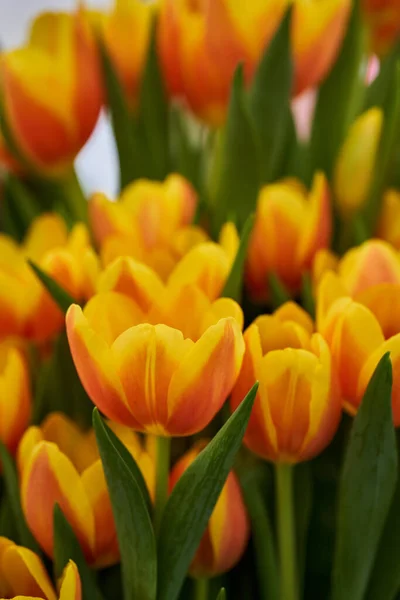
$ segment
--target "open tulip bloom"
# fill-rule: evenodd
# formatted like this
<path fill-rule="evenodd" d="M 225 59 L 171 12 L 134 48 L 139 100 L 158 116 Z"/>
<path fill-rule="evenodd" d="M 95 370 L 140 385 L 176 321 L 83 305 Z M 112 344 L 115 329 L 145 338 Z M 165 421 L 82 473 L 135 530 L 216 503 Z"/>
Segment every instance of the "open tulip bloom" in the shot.
<path fill-rule="evenodd" d="M 400 486 L 397 433 L 400 423 L 400 0 L 113 0 L 105 11 L 79 2 L 73 11 L 37 14 L 20 47 L 0 52 L 0 600 L 384 600 L 400 599 Z M 109 112 L 118 158 L 120 189 L 114 198 L 98 188 L 86 198 L 73 165 L 104 111 Z"/>

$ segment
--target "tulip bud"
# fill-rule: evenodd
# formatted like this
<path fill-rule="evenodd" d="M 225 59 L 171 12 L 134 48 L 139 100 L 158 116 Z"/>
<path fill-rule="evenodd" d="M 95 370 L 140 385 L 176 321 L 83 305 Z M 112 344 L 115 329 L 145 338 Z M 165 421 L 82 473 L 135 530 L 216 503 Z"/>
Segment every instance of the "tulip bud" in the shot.
<path fill-rule="evenodd" d="M 377 232 L 377 236 L 388 242 L 398 250 L 400 250 L 400 192 L 394 189 L 390 189 L 384 194 L 382 203 L 381 214 L 378 223 Z"/>
<path fill-rule="evenodd" d="M 322 451 L 330 442 L 338 427 L 341 411 L 341 402 L 337 391 L 329 348 L 320 334 L 312 334 L 313 323 L 302 309 L 293 303 L 289 303 L 272 315 L 263 315 L 257 318 L 244 334 L 246 348 L 241 371 L 231 397 L 232 410 L 238 406 L 244 391 L 249 389 L 258 379 L 259 386 L 254 406 L 244 438 L 245 444 L 255 453 L 267 460 L 292 463 L 308 460 Z"/>
<path fill-rule="evenodd" d="M 240 487 L 235 473 L 231 471 L 217 501 L 189 571 L 192 576 L 210 578 L 230 570 L 237 564 L 244 552 L 248 541 L 250 531 L 249 522 Z M 181 476 L 207 444 L 205 441 L 200 441 L 175 464 L 170 476 L 170 489 L 174 487 Z"/>
<path fill-rule="evenodd" d="M 378 108 L 371 108 L 356 119 L 350 128 L 337 160 L 334 177 L 334 189 L 338 207 L 344 217 L 349 218 L 365 204 L 371 186 L 377 153 L 379 146 L 383 122 L 383 111 Z"/>

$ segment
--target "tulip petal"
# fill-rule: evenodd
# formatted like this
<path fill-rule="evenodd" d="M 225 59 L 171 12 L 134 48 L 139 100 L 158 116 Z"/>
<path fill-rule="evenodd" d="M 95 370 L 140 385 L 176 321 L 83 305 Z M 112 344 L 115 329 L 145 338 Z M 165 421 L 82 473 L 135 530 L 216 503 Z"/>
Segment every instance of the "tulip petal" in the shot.
<path fill-rule="evenodd" d="M 59 600 L 82 600 L 82 594 L 81 583 L 79 574 L 78 569 L 76 565 L 73 561 L 69 561 L 69 562 L 64 570 L 61 580 Z"/>
<path fill-rule="evenodd" d="M 355 295 L 355 300 L 368 308 L 374 315 L 378 321 L 382 329 L 385 338 L 387 339 L 400 332 L 400 284 L 383 283 L 374 286 Z"/>
<path fill-rule="evenodd" d="M 312 320 L 308 313 L 297 304 L 289 300 L 279 307 L 273 314 L 275 318 L 279 319 L 283 323 L 287 322 L 291 322 L 296 323 L 299 325 L 311 335 L 314 330 L 314 325 Z"/>
<path fill-rule="evenodd" d="M 50 600 L 56 600 L 56 596 L 47 573 L 39 557 L 29 549 L 14 545 L 10 545 L 2 555 L 1 562 L 2 575 L 6 580 L 10 588 L 12 596 L 19 594 L 23 597 L 29 596 L 33 596 Z"/>
<path fill-rule="evenodd" d="M 31 409 L 31 398 L 29 386 L 27 367 L 25 360 L 21 353 L 16 348 L 9 348 L 5 351 L 5 355 L 3 358 L 0 352 L 0 440 L 13 452 L 14 452 L 21 437 L 27 426 L 29 420 Z"/>

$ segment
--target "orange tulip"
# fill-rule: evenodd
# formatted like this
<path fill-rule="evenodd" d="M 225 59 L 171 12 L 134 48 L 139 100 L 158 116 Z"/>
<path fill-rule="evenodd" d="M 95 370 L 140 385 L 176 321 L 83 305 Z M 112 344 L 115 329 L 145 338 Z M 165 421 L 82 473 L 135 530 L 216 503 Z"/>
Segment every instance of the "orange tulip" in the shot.
<path fill-rule="evenodd" d="M 381 212 L 376 233 L 378 237 L 388 242 L 398 250 L 400 250 L 400 192 L 393 189 L 388 189 L 383 197 Z"/>
<path fill-rule="evenodd" d="M 96 12 L 91 14 L 103 41 L 123 86 L 127 99 L 132 106 L 136 105 L 139 97 L 141 78 L 145 64 L 149 41 L 151 24 L 155 11 L 155 4 L 146 4 L 138 0 L 115 0 L 112 10 L 107 13 Z M 132 45 L 132 40 L 136 41 Z"/>
<path fill-rule="evenodd" d="M 232 410 L 238 406 L 244 391 L 249 389 L 258 379 L 259 386 L 254 406 L 244 440 L 246 445 L 254 452 L 265 459 L 280 462 L 294 463 L 307 460 L 315 456 L 329 444 L 339 424 L 341 409 L 340 397 L 337 391 L 329 347 L 320 334 L 312 334 L 313 323 L 307 314 L 293 302 L 285 304 L 272 315 L 261 315 L 247 329 L 244 334 L 246 348 L 241 371 L 231 397 Z"/>
<path fill-rule="evenodd" d="M 230 303 L 226 306 L 212 306 L 208 301 L 209 314 L 203 314 L 205 330 L 196 341 L 185 336 L 181 330 L 161 323 L 151 324 L 143 321 L 143 312 L 151 306 L 154 280 L 149 277 L 147 282 L 137 271 L 137 287 L 130 285 L 130 296 L 120 292 L 107 292 L 94 297 L 83 310 L 77 305 L 71 306 L 66 317 L 67 331 L 71 352 L 79 375 L 88 394 L 101 411 L 112 419 L 138 430 L 159 435 L 179 436 L 188 435 L 202 430 L 216 414 L 231 391 L 240 368 L 244 349 L 240 326 L 235 317 L 241 314 L 240 307 L 235 311 Z M 236 314 L 221 318 L 221 313 Z M 185 308 L 186 316 L 190 310 L 190 305 Z"/>
<path fill-rule="evenodd" d="M 159 50 L 165 78 L 170 93 L 175 96 L 182 96 L 196 114 L 213 125 L 220 125 L 225 117 L 232 77 L 235 69 L 240 62 L 244 63 L 246 82 L 250 82 L 264 48 L 269 44 L 289 4 L 288 0 L 266 3 L 261 0 L 252 0 L 244 12 L 239 4 L 231 0 L 207 0 L 203 2 L 193 2 L 189 0 L 164 0 L 161 4 L 158 38 Z M 325 0 L 317 3 L 295 0 L 292 24 L 292 45 L 295 67 L 294 93 L 299 93 L 308 87 L 318 84 L 328 71 L 336 57 L 345 29 L 351 4 L 349 0 Z"/>
<path fill-rule="evenodd" d="M 396 42 L 400 36 L 400 4 L 399 0 L 363 0 L 362 5 L 365 16 L 370 29 L 371 41 L 371 49 L 376 53 L 383 54 L 389 50 Z"/>
<path fill-rule="evenodd" d="M 95 41 L 90 31 L 83 8 L 72 15 L 63 13 L 41 15 L 34 21 L 28 42 L 22 48 L 1 54 L 0 63 L 0 96 L 7 122 L 18 149 L 26 161 L 36 169 L 48 173 L 59 173 L 71 166 L 75 157 L 90 135 L 96 123 L 102 103 L 102 87 Z"/>
<path fill-rule="evenodd" d="M 119 552 L 112 510 L 105 479 L 93 432 L 81 432 L 75 424 L 62 414 L 54 413 L 48 416 L 42 426 L 29 428 L 22 439 L 18 451 L 18 464 L 21 476 L 21 496 L 23 509 L 27 522 L 35 537 L 48 556 L 53 557 L 53 508 L 58 503 L 72 527 L 89 562 L 96 567 L 102 567 L 116 563 L 119 559 Z M 124 439 L 124 443 L 135 458 L 140 468 L 145 468 L 144 477 L 153 485 L 152 463 L 146 455 L 137 437 L 131 432 L 122 432 L 120 427 L 114 431 Z"/>
<path fill-rule="evenodd" d="M 312 188 L 308 196 L 298 181 L 289 180 L 266 186 L 261 190 L 257 206 L 255 223 L 249 246 L 246 273 L 246 280 L 249 291 L 255 299 L 264 300 L 268 299 L 268 275 L 274 272 L 289 290 L 296 292 L 300 288 L 302 274 L 311 268 L 316 252 L 322 248 L 326 248 L 329 244 L 331 232 L 331 214 L 328 185 L 323 174 L 317 173 L 314 178 Z"/>
<path fill-rule="evenodd" d="M 31 410 L 31 402 L 30 383 L 28 369 L 25 358 L 21 350 L 10 343 L 4 342 L 0 344 L 0 439 L 13 454 L 16 450 L 18 443 L 28 424 Z"/>
<path fill-rule="evenodd" d="M 247 544 L 250 532 L 249 522 L 239 483 L 235 473 L 231 470 L 209 520 L 208 524 L 190 568 L 190 574 L 195 577 L 212 577 L 230 570 L 237 564 L 244 552 Z M 199 442 L 176 463 L 170 475 L 170 489 L 174 487 L 181 476 L 207 444 L 204 440 Z"/>
<path fill-rule="evenodd" d="M 59 583 L 59 596 L 57 595 L 46 570 L 40 558 L 32 551 L 16 544 L 5 537 L 0 537 L 0 597 L 18 600 L 56 600 L 57 596 L 61 600 L 82 600 L 81 582 L 76 564 L 72 560 L 67 564 Z"/>
<path fill-rule="evenodd" d="M 323 277 L 319 286 L 317 294 L 317 322 L 319 326 L 335 299 L 348 296 L 367 307 L 375 316 L 379 323 L 385 337 L 388 338 L 400 332 L 400 261 L 400 257 L 397 251 L 387 243 L 381 240 L 371 239 L 359 246 L 348 251 L 338 263 L 337 272 L 332 271 Z"/>

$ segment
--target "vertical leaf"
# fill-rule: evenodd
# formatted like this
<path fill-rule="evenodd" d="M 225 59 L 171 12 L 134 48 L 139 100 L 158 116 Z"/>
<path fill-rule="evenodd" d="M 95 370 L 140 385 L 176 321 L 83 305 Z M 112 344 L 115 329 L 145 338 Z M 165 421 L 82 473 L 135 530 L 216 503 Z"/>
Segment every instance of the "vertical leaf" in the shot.
<path fill-rule="evenodd" d="M 395 487 L 397 475 L 397 453 L 391 406 L 392 372 L 389 354 L 385 354 L 379 363 L 371 379 L 354 422 L 345 458 L 340 484 L 336 543 L 332 587 L 332 600 L 362 600 L 367 589 L 368 581 L 379 542 Z"/>
<path fill-rule="evenodd" d="M 230 272 L 227 279 L 221 296 L 231 298 L 239 302 L 240 302 L 243 283 L 243 278 L 245 262 L 247 254 L 247 250 L 254 222 L 254 215 L 250 215 L 246 221 L 241 234 L 239 247 Z"/>

